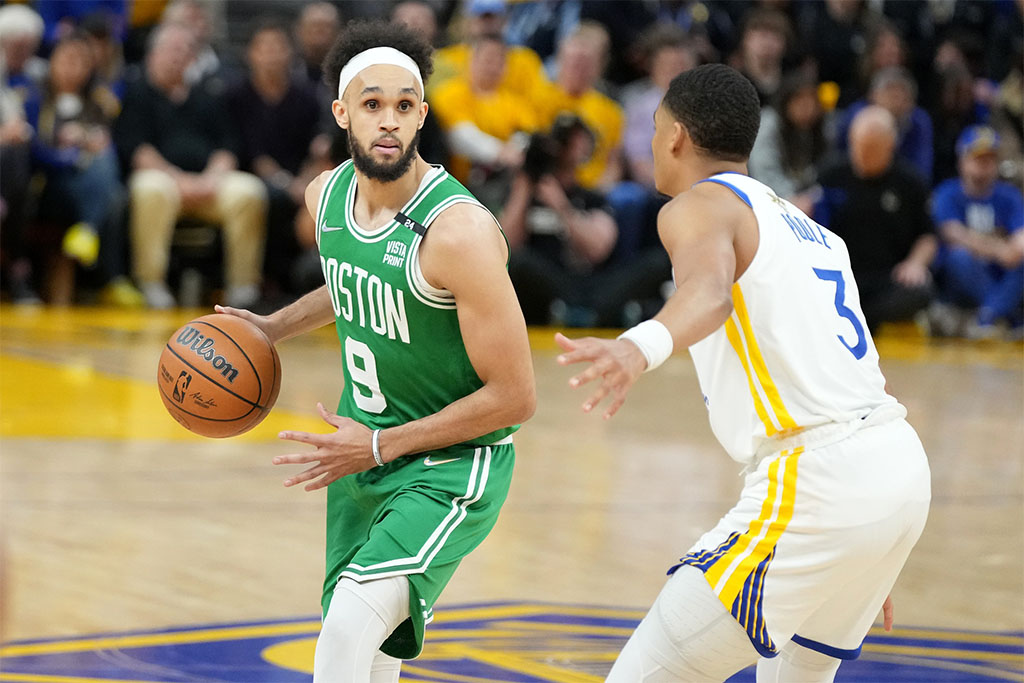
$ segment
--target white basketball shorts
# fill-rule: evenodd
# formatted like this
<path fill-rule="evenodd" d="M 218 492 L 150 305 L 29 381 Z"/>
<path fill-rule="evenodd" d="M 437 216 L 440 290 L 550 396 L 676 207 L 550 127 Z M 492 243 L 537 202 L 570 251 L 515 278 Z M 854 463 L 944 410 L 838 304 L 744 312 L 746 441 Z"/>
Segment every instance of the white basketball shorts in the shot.
<path fill-rule="evenodd" d="M 765 457 L 748 476 L 739 501 L 712 530 L 703 535 L 676 567 L 687 565 L 700 569 L 716 595 L 746 631 L 758 653 L 772 658 L 788 640 L 839 659 L 856 659 L 861 644 L 924 527 L 930 499 L 930 473 L 923 447 L 914 429 L 902 418 L 873 426 L 868 426 L 837 442 L 817 448 L 812 442 Z"/>

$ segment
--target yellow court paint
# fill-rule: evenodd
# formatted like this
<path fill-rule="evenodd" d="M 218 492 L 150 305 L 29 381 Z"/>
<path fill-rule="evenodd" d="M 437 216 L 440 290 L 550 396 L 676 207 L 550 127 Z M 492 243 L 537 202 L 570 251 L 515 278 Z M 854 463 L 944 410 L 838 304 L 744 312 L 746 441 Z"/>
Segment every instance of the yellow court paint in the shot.
<path fill-rule="evenodd" d="M 174 632 L 102 637 L 50 642 L 7 645 L 0 647 L 0 658 L 7 657 L 42 655 L 110 649 L 124 649 L 167 645 L 200 643 L 301 634 L 319 633 L 320 622 L 311 620 L 292 623 L 204 628 Z"/>
<path fill-rule="evenodd" d="M 59 364 L 0 353 L 0 437 L 90 438 L 181 441 L 205 439 L 187 431 L 171 418 L 162 405 L 155 379 L 151 382 L 107 375 L 84 363 Z M 275 440 L 278 432 L 285 429 L 325 433 L 331 429 L 319 419 L 276 409 L 254 430 L 233 438 L 249 441 Z"/>
<path fill-rule="evenodd" d="M 314 655 L 317 637 L 310 637 L 277 643 L 266 647 L 260 654 L 263 660 L 281 668 L 312 674 L 314 670 Z"/>

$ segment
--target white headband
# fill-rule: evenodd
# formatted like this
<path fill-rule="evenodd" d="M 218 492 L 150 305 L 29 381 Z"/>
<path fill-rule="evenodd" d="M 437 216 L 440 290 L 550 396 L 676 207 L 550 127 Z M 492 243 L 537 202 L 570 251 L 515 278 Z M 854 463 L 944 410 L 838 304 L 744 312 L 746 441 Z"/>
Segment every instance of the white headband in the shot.
<path fill-rule="evenodd" d="M 420 94 L 424 92 L 423 81 L 418 67 L 414 60 L 404 53 L 392 47 L 376 47 L 364 51 L 354 56 L 339 73 L 338 99 L 342 99 L 345 91 L 350 82 L 363 70 L 371 66 L 380 65 L 392 65 L 400 67 L 410 72 L 415 78 L 420 88 Z"/>

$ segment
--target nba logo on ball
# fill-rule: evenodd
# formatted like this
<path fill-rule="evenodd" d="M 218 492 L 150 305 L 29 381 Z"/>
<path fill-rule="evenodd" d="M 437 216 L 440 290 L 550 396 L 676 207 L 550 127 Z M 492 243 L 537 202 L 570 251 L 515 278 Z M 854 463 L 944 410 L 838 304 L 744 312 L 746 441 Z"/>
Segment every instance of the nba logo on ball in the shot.
<path fill-rule="evenodd" d="M 191 383 L 192 377 L 186 370 L 182 370 L 174 386 L 173 397 L 178 403 L 183 403 L 185 398 L 185 391 L 190 383 Z"/>
<path fill-rule="evenodd" d="M 238 317 L 224 314 L 211 314 L 189 322 L 174 333 L 165 345 L 159 361 L 157 379 L 162 401 L 171 416 L 190 431 L 205 436 L 219 438 L 238 435 L 256 426 L 268 414 L 276 399 L 280 388 L 281 372 L 280 360 L 272 343 L 258 327 Z"/>

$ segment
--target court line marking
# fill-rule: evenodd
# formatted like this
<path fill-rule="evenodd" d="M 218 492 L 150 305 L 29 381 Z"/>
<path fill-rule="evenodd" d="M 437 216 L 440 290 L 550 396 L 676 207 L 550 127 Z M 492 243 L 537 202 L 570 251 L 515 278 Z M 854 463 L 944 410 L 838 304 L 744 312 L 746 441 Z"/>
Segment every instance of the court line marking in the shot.
<path fill-rule="evenodd" d="M 42 674 L 34 674 L 0 673 L 0 682 L 7 683 L 161 683 L 157 681 L 145 681 L 133 679 L 121 679 L 82 677 L 48 675 Z"/>
<path fill-rule="evenodd" d="M 868 643 L 863 646 L 863 651 L 884 654 L 898 654 L 910 656 L 941 659 L 962 660 L 975 660 L 1024 664 L 1024 654 L 960 649 L 953 647 L 932 647 L 912 646 L 897 644 Z"/>
<path fill-rule="evenodd" d="M 993 678 L 1018 682 L 1022 680 L 1020 672 L 1015 672 L 963 662 L 924 659 L 912 656 L 888 655 L 876 654 L 870 656 L 870 660 L 884 663 L 888 663 L 906 666 L 956 671 L 972 674 L 978 674 Z"/>
<path fill-rule="evenodd" d="M 5 657 L 66 653 L 97 649 L 111 649 L 156 646 L 156 645 L 189 644 L 227 640 L 294 635 L 316 635 L 320 631 L 321 622 L 317 620 L 296 623 L 255 626 L 204 628 L 166 633 L 154 633 L 120 636 L 110 636 L 70 641 L 18 644 L 0 646 L 0 658 Z"/>

